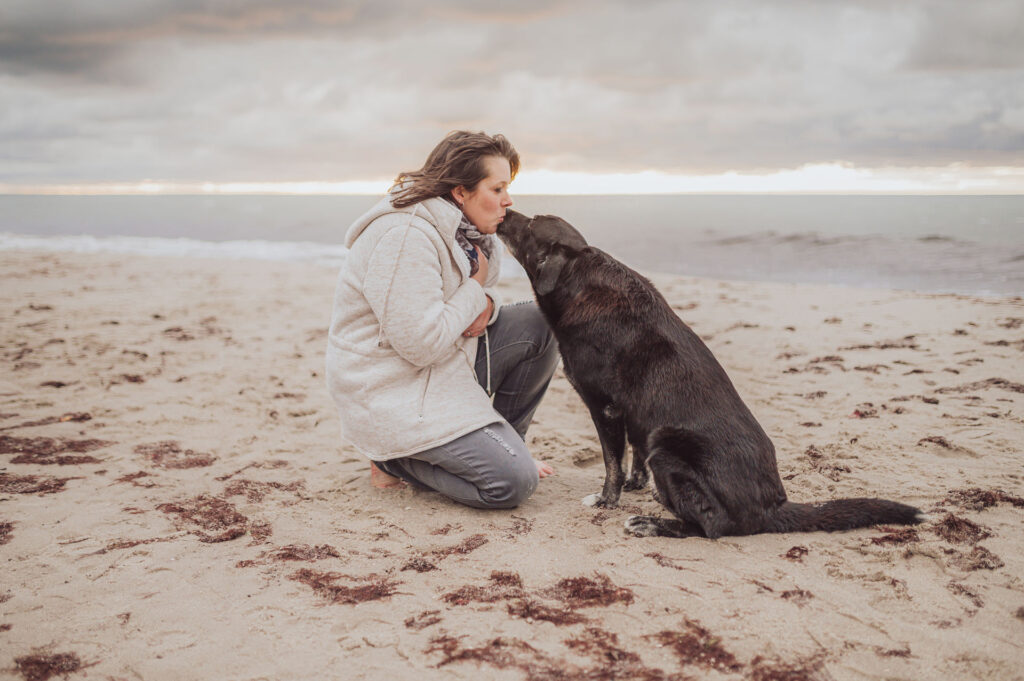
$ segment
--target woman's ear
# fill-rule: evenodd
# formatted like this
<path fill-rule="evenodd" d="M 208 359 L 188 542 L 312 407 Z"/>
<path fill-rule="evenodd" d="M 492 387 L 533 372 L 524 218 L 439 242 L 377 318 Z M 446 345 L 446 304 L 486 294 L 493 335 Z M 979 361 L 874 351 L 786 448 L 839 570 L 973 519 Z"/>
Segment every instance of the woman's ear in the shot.
<path fill-rule="evenodd" d="M 460 185 L 451 190 L 451 194 L 457 205 L 462 207 L 465 201 L 467 192 L 464 186 Z"/>

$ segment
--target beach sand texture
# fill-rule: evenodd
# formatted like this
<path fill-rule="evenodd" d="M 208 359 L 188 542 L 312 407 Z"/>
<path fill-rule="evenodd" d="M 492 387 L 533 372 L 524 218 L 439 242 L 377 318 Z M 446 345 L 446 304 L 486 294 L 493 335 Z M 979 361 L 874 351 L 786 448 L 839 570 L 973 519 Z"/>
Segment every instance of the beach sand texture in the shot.
<path fill-rule="evenodd" d="M 0 673 L 5 678 L 182 679 L 846 679 L 1024 679 L 1024 302 L 948 295 L 652 277 L 675 309 L 704 338 L 774 442 L 789 497 L 798 502 L 873 495 L 918 505 L 932 518 L 920 527 L 685 540 L 627 537 L 621 525 L 633 513 L 667 514 L 646 492 L 624 494 L 619 508 L 595 510 L 579 503 L 603 481 L 600 450 L 589 416 L 559 372 L 527 437 L 532 453 L 557 468 L 526 504 L 510 512 L 468 510 L 422 490 L 370 488 L 367 461 L 339 440 L 336 412 L 323 383 L 323 353 L 336 271 L 302 264 L 25 252 L 0 252 L 2 351 L 0 398 Z M 504 282 L 508 301 L 530 297 L 526 280 Z"/>

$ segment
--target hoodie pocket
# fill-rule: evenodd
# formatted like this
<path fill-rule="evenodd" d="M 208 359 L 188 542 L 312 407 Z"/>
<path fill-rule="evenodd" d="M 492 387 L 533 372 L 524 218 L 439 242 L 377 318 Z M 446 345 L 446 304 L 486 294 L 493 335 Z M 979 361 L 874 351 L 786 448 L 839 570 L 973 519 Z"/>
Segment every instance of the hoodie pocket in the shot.
<path fill-rule="evenodd" d="M 418 412 L 418 416 L 420 420 L 424 420 L 425 404 L 431 378 L 433 367 L 428 367 L 426 370 L 426 374 L 419 401 Z"/>

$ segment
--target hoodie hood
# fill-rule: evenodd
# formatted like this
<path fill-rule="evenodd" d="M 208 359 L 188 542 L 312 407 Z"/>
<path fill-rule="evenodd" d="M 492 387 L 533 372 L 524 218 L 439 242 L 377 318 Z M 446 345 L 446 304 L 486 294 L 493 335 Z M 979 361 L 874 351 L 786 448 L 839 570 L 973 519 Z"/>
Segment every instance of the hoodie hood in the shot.
<path fill-rule="evenodd" d="M 462 219 L 462 211 L 446 199 L 439 197 L 428 199 L 404 208 L 396 208 L 391 204 L 395 191 L 400 187 L 396 186 L 372 208 L 357 219 L 347 231 L 344 244 L 349 249 L 372 222 L 383 216 L 393 214 L 407 214 L 410 221 L 417 216 L 434 226 L 453 252 L 458 249 L 454 236 Z"/>

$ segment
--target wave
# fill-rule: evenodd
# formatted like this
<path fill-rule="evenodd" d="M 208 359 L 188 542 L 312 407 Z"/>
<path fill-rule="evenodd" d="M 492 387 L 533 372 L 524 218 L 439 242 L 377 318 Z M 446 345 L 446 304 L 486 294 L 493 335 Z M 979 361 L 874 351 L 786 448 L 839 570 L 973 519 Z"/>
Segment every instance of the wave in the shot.
<path fill-rule="evenodd" d="M 32 250 L 52 252 L 87 253 L 110 253 L 191 258 L 304 262 L 329 267 L 340 267 L 347 257 L 348 249 L 340 245 L 301 241 L 297 242 L 261 240 L 238 240 L 214 242 L 187 238 L 113 236 L 103 237 L 88 235 L 60 236 L 34 236 L 0 233 L 0 250 Z M 514 278 L 525 277 L 525 273 L 519 264 L 509 256 L 502 259 L 502 278 Z"/>

